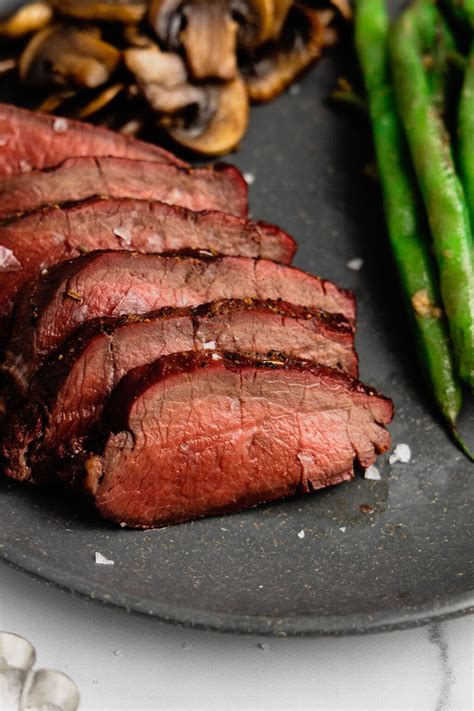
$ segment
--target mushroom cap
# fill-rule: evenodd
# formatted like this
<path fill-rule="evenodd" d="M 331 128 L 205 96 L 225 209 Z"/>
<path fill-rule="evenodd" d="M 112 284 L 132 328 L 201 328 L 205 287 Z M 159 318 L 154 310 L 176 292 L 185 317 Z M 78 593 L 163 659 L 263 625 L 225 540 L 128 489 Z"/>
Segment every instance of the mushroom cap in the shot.
<path fill-rule="evenodd" d="M 239 74 L 233 81 L 225 83 L 206 83 L 194 84 L 189 81 L 186 65 L 182 57 L 175 53 L 161 51 L 158 46 L 144 48 L 129 48 L 124 53 L 125 62 L 151 107 L 160 115 L 159 124 L 175 141 L 196 152 L 207 155 L 221 155 L 230 151 L 239 143 L 247 127 L 249 110 L 247 91 L 244 82 Z"/>
<path fill-rule="evenodd" d="M 74 86 L 94 88 L 106 83 L 117 67 L 121 57 L 120 52 L 111 45 L 103 41 L 98 30 L 80 30 L 70 26 L 52 25 L 34 35 L 22 53 L 19 64 L 19 71 L 21 79 L 37 86 Z"/>
<path fill-rule="evenodd" d="M 150 24 L 165 47 L 174 51 L 183 50 L 192 76 L 198 80 L 210 79 L 229 80 L 237 74 L 236 45 L 238 26 L 232 16 L 229 0 L 152 0 L 149 12 Z"/>
<path fill-rule="evenodd" d="M 37 31 L 45 27 L 51 20 L 53 15 L 53 11 L 50 5 L 46 2 L 30 2 L 17 8 L 18 3 L 15 2 L 15 7 L 12 12 L 8 14 L 4 18 L 4 13 L 0 13 L 0 37 L 5 37 L 11 39 L 17 39 Z"/>
<path fill-rule="evenodd" d="M 207 121 L 200 125 L 199 120 L 187 127 L 172 127 L 168 129 L 169 134 L 175 141 L 191 150 L 206 156 L 217 156 L 226 154 L 237 148 L 244 135 L 248 125 L 249 113 L 249 105 L 247 89 L 243 78 L 239 75 L 230 82 L 212 87 L 211 93 L 214 93 L 213 102 L 216 106 L 212 115 Z"/>
<path fill-rule="evenodd" d="M 68 16 L 86 20 L 112 21 L 117 22 L 130 23 L 139 22 L 146 15 L 147 4 L 146 0 L 50 0 L 51 4 L 62 14 Z"/>
<path fill-rule="evenodd" d="M 250 59 L 250 64 L 246 69 L 245 74 L 250 100 L 256 102 L 262 102 L 267 101 L 277 96 L 291 84 L 299 74 L 321 55 L 323 49 L 333 36 L 328 33 L 328 25 L 333 15 L 331 11 L 318 11 L 302 5 L 296 5 L 291 8 L 279 39 L 275 42 L 267 45 Z"/>
<path fill-rule="evenodd" d="M 237 47 L 250 51 L 264 43 L 279 33 L 289 8 L 293 0 L 152 0 L 149 11 L 149 21 L 164 46 L 173 51 L 183 50 L 192 76 L 196 80 L 212 79 L 229 80 L 237 75 Z"/>

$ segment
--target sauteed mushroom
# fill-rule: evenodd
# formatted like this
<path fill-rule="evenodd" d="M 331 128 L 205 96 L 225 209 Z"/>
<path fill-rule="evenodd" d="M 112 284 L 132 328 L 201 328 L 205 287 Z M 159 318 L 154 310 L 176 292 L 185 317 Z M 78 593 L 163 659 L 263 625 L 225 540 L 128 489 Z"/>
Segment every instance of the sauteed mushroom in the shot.
<path fill-rule="evenodd" d="M 332 12 L 320 12 L 304 6 L 294 6 L 289 14 L 280 39 L 275 43 L 268 45 L 254 55 L 245 69 L 245 73 L 250 99 L 257 102 L 267 101 L 275 97 L 291 84 L 299 73 L 309 66 L 313 61 L 319 57 L 326 44 L 331 41 L 332 34 L 327 35 L 328 25 L 332 17 Z"/>
<path fill-rule="evenodd" d="M 230 151 L 239 143 L 246 128 L 248 119 L 248 100 L 245 85 L 240 77 L 226 84 L 206 84 L 194 85 L 189 82 L 185 63 L 179 55 L 168 52 L 163 52 L 156 46 L 152 48 L 125 50 L 125 63 L 134 76 L 143 93 L 154 110 L 161 115 L 159 123 L 176 141 L 195 151 L 209 155 L 218 155 Z"/>
<path fill-rule="evenodd" d="M 134 76 L 142 92 L 154 110 L 168 114 L 172 114 L 182 110 L 189 105 L 205 103 L 205 89 L 188 83 L 187 70 L 181 57 L 177 54 L 161 51 L 156 45 L 148 48 L 132 48 L 125 50 L 124 55 L 125 64 Z"/>
<path fill-rule="evenodd" d="M 60 12 L 65 15 L 85 20 L 92 20 L 109 21 L 129 23 L 139 22 L 146 13 L 147 2 L 144 0 L 50 0 L 51 4 Z"/>
<path fill-rule="evenodd" d="M 150 7 L 149 18 L 152 26 L 165 47 L 175 51 L 183 48 L 192 77 L 199 79 L 214 78 L 226 80 L 235 76 L 237 70 L 236 55 L 236 40 L 238 25 L 232 17 L 227 0 L 190 0 L 183 2 L 179 0 L 153 0 Z"/>
<path fill-rule="evenodd" d="M 79 30 L 68 26 L 54 25 L 41 31 L 32 38 L 20 57 L 19 70 L 21 79 L 37 86 L 49 86 L 53 85 L 95 88 L 105 83 L 117 67 L 120 60 L 120 52 L 111 45 L 102 40 L 98 31 Z"/>
<path fill-rule="evenodd" d="M 53 13 L 52 9 L 48 3 L 44 2 L 32 2 L 18 8 L 19 3 L 15 2 L 12 11 L 6 13 L 0 10 L 0 36 L 6 37 L 12 39 L 16 39 L 39 30 L 46 26 L 51 20 Z M 12 4 L 7 2 L 7 11 Z"/>
<path fill-rule="evenodd" d="M 227 80 L 234 77 L 237 71 L 236 55 L 237 45 L 246 50 L 252 50 L 273 37 L 281 28 L 292 0 L 184 0 L 152 0 L 149 15 L 150 22 L 163 44 L 170 49 L 175 50 L 183 49 L 193 78 L 198 79 L 214 78 Z"/>
<path fill-rule="evenodd" d="M 235 149 L 239 144 L 247 128 L 249 113 L 248 95 L 245 83 L 239 74 L 235 79 L 226 83 L 209 87 L 208 92 L 208 106 L 215 107 L 210 117 L 206 118 L 206 111 L 201 116 L 197 111 L 192 120 L 182 126 L 176 125 L 168 128 L 169 135 L 180 144 L 192 150 L 202 154 L 212 156 L 223 155 Z"/>
<path fill-rule="evenodd" d="M 89 101 L 81 108 L 74 112 L 74 117 L 81 119 L 87 118 L 97 113 L 103 109 L 115 99 L 124 89 L 124 84 L 118 83 L 110 86 L 100 91 L 93 99 Z"/>

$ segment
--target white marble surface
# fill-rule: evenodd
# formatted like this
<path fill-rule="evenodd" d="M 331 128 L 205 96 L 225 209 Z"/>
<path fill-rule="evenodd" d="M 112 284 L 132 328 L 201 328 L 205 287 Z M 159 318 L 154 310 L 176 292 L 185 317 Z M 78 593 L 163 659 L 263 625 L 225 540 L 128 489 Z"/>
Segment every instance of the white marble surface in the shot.
<path fill-rule="evenodd" d="M 473 710 L 474 618 L 468 617 L 414 630 L 361 637 L 334 639 L 270 639 L 209 633 L 163 625 L 154 620 L 103 607 L 58 590 L 0 563 L 0 629 L 26 636 L 35 646 L 38 653 L 37 667 L 52 667 L 68 673 L 79 686 L 82 699 L 80 711 L 211 710 L 314 709 L 325 711 L 333 710 L 468 711 Z"/>

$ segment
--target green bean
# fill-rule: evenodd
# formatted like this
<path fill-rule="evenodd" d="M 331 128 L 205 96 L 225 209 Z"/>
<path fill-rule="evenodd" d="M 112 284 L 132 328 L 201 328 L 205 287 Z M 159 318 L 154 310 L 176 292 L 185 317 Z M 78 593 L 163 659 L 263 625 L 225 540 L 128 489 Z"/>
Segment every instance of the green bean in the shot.
<path fill-rule="evenodd" d="M 438 15 L 435 28 L 434 41 L 429 53 L 425 53 L 423 57 L 429 85 L 432 100 L 436 109 L 443 117 L 447 118 L 449 100 L 448 99 L 453 66 L 452 59 L 456 55 L 457 48 L 455 39 L 450 29 L 441 15 Z"/>
<path fill-rule="evenodd" d="M 465 192 L 471 219 L 471 226 L 474 233 L 474 40 L 473 42 L 465 73 L 459 106 L 458 121 L 458 153 L 461 177 L 463 182 Z"/>
<path fill-rule="evenodd" d="M 471 247 L 472 241 L 469 216 L 462 186 L 454 166 L 448 135 L 431 101 L 430 92 L 422 59 L 423 46 L 427 39 L 424 19 L 431 15 L 435 17 L 438 10 L 430 0 L 417 3 L 402 14 L 393 27 L 390 38 L 391 63 L 398 109 L 404 125 L 413 162 L 428 216 L 439 272 L 443 304 L 448 320 L 459 372 L 462 379 L 474 387 L 474 269 Z"/>
<path fill-rule="evenodd" d="M 461 389 L 454 371 L 448 332 L 438 306 L 436 266 L 432 258 L 426 238 L 427 226 L 400 121 L 397 115 L 388 62 L 388 33 L 389 23 L 383 0 L 357 0 L 355 14 L 355 41 L 369 99 L 369 107 L 388 232 L 392 250 L 416 339 L 421 368 L 429 384 L 435 401 L 450 429 L 456 438 L 455 422 L 461 406 Z"/>

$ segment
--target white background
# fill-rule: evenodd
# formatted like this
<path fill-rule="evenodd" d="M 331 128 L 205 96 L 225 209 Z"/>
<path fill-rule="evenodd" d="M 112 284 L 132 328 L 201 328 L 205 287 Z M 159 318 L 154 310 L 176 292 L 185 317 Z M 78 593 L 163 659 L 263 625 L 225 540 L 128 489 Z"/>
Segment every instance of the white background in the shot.
<path fill-rule="evenodd" d="M 107 608 L 58 590 L 0 563 L 0 629 L 26 636 L 38 650 L 37 668 L 50 667 L 65 671 L 79 686 L 82 698 L 81 711 L 130 711 L 178 709 L 233 710 L 289 709 L 346 710 L 452 710 L 471 711 L 473 707 L 474 617 L 469 617 L 408 631 L 339 639 L 324 638 L 280 639 L 210 633 L 164 625 L 152 619 Z"/>

